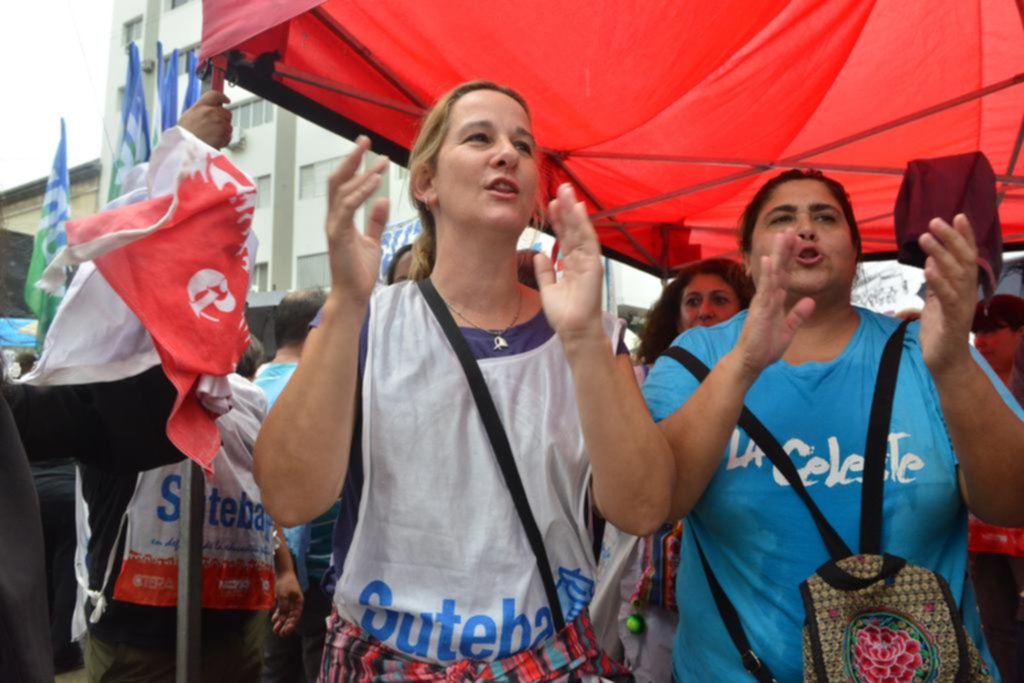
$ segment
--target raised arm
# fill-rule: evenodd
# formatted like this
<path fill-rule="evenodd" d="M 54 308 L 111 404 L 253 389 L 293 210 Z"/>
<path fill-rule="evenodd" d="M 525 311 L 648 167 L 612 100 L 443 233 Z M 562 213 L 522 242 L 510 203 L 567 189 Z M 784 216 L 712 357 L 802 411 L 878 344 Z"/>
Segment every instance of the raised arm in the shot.
<path fill-rule="evenodd" d="M 379 239 L 386 223 L 388 210 L 387 199 L 377 199 L 370 209 L 366 234 L 359 233 L 352 217 L 380 185 L 380 175 L 387 165 L 384 158 L 363 174 L 357 173 L 370 141 L 361 136 L 354 151 L 338 167 L 329 179 L 329 206 L 326 227 L 332 282 L 319 327 L 308 335 L 298 367 L 268 415 L 257 440 L 254 456 L 254 473 L 263 495 L 263 502 L 271 517 L 286 527 L 309 521 L 326 510 L 338 497 L 347 472 L 355 412 L 359 334 L 379 267 L 380 255 Z"/>
<path fill-rule="evenodd" d="M 21 384 L 5 384 L 2 391 L 9 405 L 29 461 L 38 461 L 71 457 L 89 466 L 112 472 L 138 472 L 179 461 L 185 457 L 166 436 L 166 423 L 177 394 L 158 365 L 135 376 L 115 381 L 67 386 L 36 386 Z"/>
<path fill-rule="evenodd" d="M 679 409 L 658 424 L 670 444 L 675 464 L 675 476 L 671 505 L 671 519 L 678 519 L 687 515 L 702 495 L 718 467 L 725 447 L 737 424 L 747 392 L 766 367 L 782 357 L 800 326 L 814 311 L 814 300 L 805 297 L 787 308 L 787 291 L 796 243 L 795 231 L 789 229 L 776 237 L 771 254 L 760 258 L 756 294 L 752 301 L 737 345 L 720 359 L 705 380 Z"/>
<path fill-rule="evenodd" d="M 921 319 L 920 337 L 923 356 L 936 384 L 944 417 L 960 466 L 961 491 L 966 504 L 978 517 L 990 523 L 1006 526 L 1024 526 L 1024 498 L 1020 493 L 1024 488 L 1024 424 L 1002 398 L 990 378 L 974 360 L 970 352 L 968 340 L 977 292 L 977 251 L 971 226 L 963 214 L 956 216 L 952 226 L 937 218 L 931 222 L 930 232 L 920 237 L 920 245 L 927 255 L 925 271 L 928 293 Z"/>
<path fill-rule="evenodd" d="M 673 480 L 674 468 L 667 444 L 647 412 L 627 356 L 616 357 L 602 326 L 600 304 L 602 277 L 599 244 L 582 204 L 577 204 L 571 188 L 563 185 L 551 205 L 549 216 L 565 257 L 562 281 L 556 282 L 550 261 L 542 254 L 534 258 L 545 314 L 561 340 L 571 368 L 584 438 L 593 473 L 593 491 L 595 503 L 603 516 L 625 532 L 647 536 L 668 518 L 669 483 Z"/>

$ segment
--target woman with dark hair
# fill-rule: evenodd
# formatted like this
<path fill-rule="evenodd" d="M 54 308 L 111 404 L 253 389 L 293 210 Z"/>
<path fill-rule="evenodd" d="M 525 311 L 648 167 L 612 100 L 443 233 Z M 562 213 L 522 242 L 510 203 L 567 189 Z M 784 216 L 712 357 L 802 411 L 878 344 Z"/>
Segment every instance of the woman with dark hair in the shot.
<path fill-rule="evenodd" d="M 850 201 L 840 184 L 816 172 L 786 171 L 765 184 L 746 208 L 741 224 L 741 252 L 758 288 L 749 308 L 721 326 L 692 329 L 673 343 L 712 370 L 701 383 L 676 358 L 659 358 L 643 388 L 648 405 L 670 443 L 677 467 L 670 518 L 687 517 L 682 554 L 703 560 L 682 563 L 677 584 L 680 618 L 673 655 L 675 676 L 681 680 L 750 680 L 754 671 L 762 681 L 766 666 L 778 681 L 802 680 L 801 628 L 806 620 L 800 586 L 844 546 L 859 548 L 865 437 L 882 350 L 900 322 L 851 305 L 850 296 L 860 254 L 860 238 Z M 967 633 L 961 654 L 982 641 L 972 594 L 966 583 L 967 509 L 995 524 L 1024 524 L 1024 424 L 1018 407 L 999 381 L 974 356 L 968 342 L 977 289 L 976 247 L 969 222 L 961 214 L 950 224 L 935 218 L 918 243 L 927 256 L 928 297 L 919 323 L 911 323 L 902 341 L 891 421 L 881 428 L 884 484 L 880 547 L 945 580 L 952 611 L 962 611 Z M 939 664 L 935 643 L 924 637 L 906 641 L 921 629 L 898 633 L 886 625 L 852 621 L 842 654 L 851 680 L 906 680 L 936 675 L 936 667 L 958 666 L 952 657 Z M 745 405 L 783 448 L 778 457 L 792 460 L 785 477 L 769 458 L 738 423 Z M 818 527 L 791 481 L 798 481 L 838 536 L 826 553 Z M 736 618 L 721 615 L 717 602 L 722 593 L 732 603 Z M 750 642 L 741 659 L 735 628 L 736 623 Z M 907 644 L 898 662 L 885 660 L 898 642 Z M 720 590 L 712 597 L 711 576 Z"/>
<path fill-rule="evenodd" d="M 664 524 L 654 535 L 641 539 L 631 536 L 619 536 L 612 556 L 627 552 L 620 544 L 632 546 L 621 584 L 622 605 L 619 611 L 619 637 L 622 643 L 625 660 L 640 683 L 668 680 L 671 675 L 672 641 L 678 620 L 674 588 L 680 560 L 679 552 L 683 526 L 682 519 Z M 741 264 L 724 258 L 714 258 L 687 264 L 666 287 L 648 314 L 636 355 L 638 361 L 637 374 L 642 381 L 656 360 L 680 334 L 691 328 L 712 326 L 724 322 L 748 307 L 754 293 L 754 285 Z"/>
<path fill-rule="evenodd" d="M 727 259 L 715 258 L 687 264 L 663 290 L 662 294 L 649 311 L 635 356 L 640 364 L 651 365 L 679 334 L 694 326 L 709 326 L 723 322 L 748 306 L 754 294 L 753 282 L 740 264 Z"/>
<path fill-rule="evenodd" d="M 568 185 L 560 188 L 547 213 L 566 255 L 562 278 L 557 282 L 547 256 L 534 256 L 540 293 L 517 282 L 516 248 L 519 236 L 540 207 L 540 160 L 526 103 L 518 93 L 486 81 L 457 86 L 429 110 L 409 157 L 410 191 L 424 227 L 413 251 L 412 281 L 373 291 L 380 255 L 378 240 L 388 212 L 383 200 L 369 207 L 370 227 L 363 235 L 352 224 L 353 214 L 378 188 L 382 165 L 356 173 L 369 142 L 365 138 L 331 177 L 327 231 L 333 281 L 319 326 L 310 333 L 297 369 L 265 423 L 256 447 L 256 472 L 271 516 L 287 525 L 305 522 L 329 507 L 344 489 L 334 557 L 342 560 L 320 680 L 456 680 L 555 681 L 629 677 L 596 646 L 587 611 L 597 578 L 588 523 L 591 500 L 608 520 L 634 533 L 650 534 L 665 517 L 672 471 L 667 445 L 646 413 L 615 321 L 601 315 L 601 258 L 595 232 Z"/>

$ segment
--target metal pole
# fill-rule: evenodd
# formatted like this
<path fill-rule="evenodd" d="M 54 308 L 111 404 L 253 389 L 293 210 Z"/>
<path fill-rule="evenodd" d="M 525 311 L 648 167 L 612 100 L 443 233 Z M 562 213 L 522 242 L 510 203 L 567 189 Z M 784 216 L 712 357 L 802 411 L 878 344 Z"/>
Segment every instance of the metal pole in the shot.
<path fill-rule="evenodd" d="M 201 679 L 201 616 L 203 524 L 205 512 L 205 484 L 203 472 L 195 462 L 189 462 L 186 475 L 182 483 L 182 499 L 184 503 L 180 520 L 180 534 L 178 554 L 178 584 L 176 662 L 176 683 L 199 683 Z"/>
<path fill-rule="evenodd" d="M 179 525 L 177 613 L 176 646 L 176 683 L 201 683 L 201 612 L 203 581 L 202 574 L 203 526 L 205 511 L 205 481 L 203 471 L 195 462 L 187 461 L 187 473 L 182 482 L 181 496 L 183 504 Z M 222 55 L 214 58 L 210 72 L 212 89 L 223 92 L 226 60 Z"/>

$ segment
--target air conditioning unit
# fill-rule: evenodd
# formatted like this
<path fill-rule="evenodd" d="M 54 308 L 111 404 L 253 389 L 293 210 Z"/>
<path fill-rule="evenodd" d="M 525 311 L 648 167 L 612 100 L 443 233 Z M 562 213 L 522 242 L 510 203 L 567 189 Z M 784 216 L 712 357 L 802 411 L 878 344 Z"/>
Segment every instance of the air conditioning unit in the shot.
<path fill-rule="evenodd" d="M 227 146 L 231 151 L 238 151 L 244 149 L 246 139 L 244 130 L 239 127 L 233 127 L 231 138 Z"/>

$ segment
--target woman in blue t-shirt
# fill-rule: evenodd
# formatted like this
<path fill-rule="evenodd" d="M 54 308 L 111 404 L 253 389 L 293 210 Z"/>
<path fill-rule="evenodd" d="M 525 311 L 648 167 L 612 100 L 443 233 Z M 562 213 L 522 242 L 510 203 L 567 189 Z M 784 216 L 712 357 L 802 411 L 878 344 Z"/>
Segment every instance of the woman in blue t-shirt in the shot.
<path fill-rule="evenodd" d="M 868 417 L 881 350 L 898 322 L 850 305 L 851 292 L 861 251 L 859 232 L 848 197 L 840 183 L 812 171 L 786 171 L 763 185 L 742 215 L 740 240 L 744 262 L 758 286 L 749 310 L 720 326 L 691 330 L 675 342 L 713 369 L 701 385 L 675 360 L 659 359 L 642 389 L 651 411 L 670 443 L 677 465 L 671 518 L 688 517 L 682 553 L 695 558 L 697 537 L 715 576 L 735 606 L 752 647 L 780 681 L 801 680 L 803 611 L 798 586 L 829 558 L 805 506 L 737 422 L 744 403 L 764 423 L 791 458 L 812 498 L 849 547 L 858 548 L 862 469 Z M 1024 426 L 1009 396 L 967 344 L 977 291 L 976 250 L 970 224 L 961 214 L 950 225 L 936 218 L 918 243 L 928 257 L 924 272 L 929 292 L 920 323 L 911 324 L 905 340 L 888 443 L 881 548 L 943 575 L 960 605 L 971 598 L 966 588 L 966 508 L 985 520 L 1010 525 L 1024 524 L 1024 506 L 1018 493 L 1024 486 Z M 751 680 L 719 617 L 700 562 L 683 563 L 677 585 L 680 613 L 673 667 L 679 680 Z M 963 609 L 969 632 L 980 642 L 975 608 Z"/>

